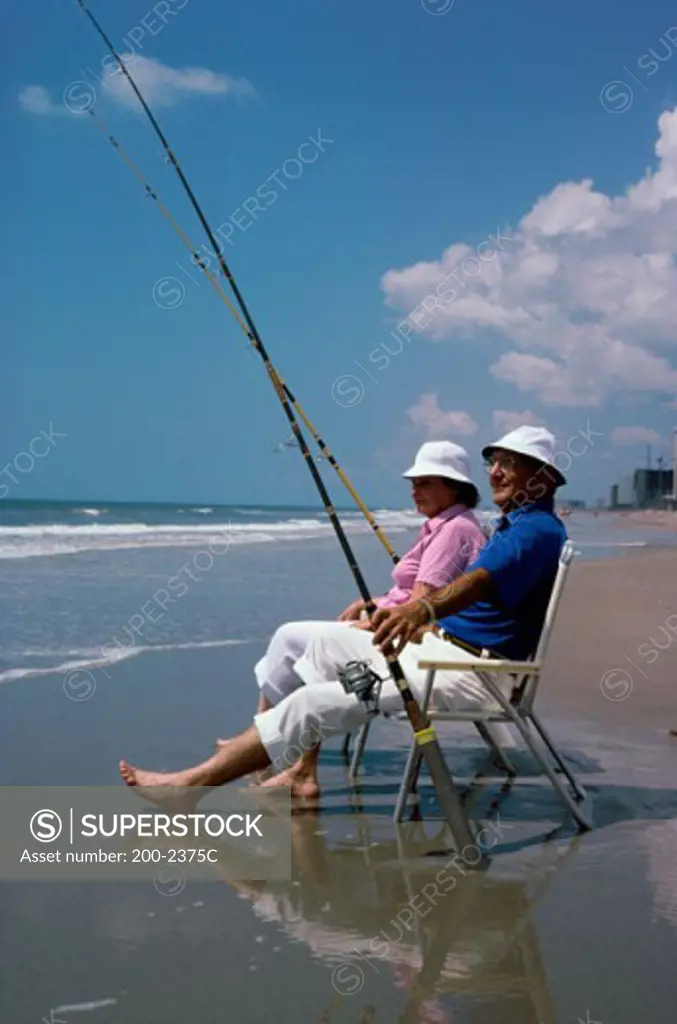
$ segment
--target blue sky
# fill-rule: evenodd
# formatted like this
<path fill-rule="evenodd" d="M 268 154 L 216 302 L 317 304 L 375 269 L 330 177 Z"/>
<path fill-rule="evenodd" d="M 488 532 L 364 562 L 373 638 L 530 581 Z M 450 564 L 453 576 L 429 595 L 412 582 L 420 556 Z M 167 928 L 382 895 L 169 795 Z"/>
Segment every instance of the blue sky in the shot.
<path fill-rule="evenodd" d="M 594 499 L 645 457 L 646 442 L 667 459 L 676 414 L 674 245 L 677 201 L 677 16 L 665 0 L 653 4 L 472 0 L 333 0 L 255 4 L 173 0 L 164 4 L 121 0 L 91 5 L 115 43 L 126 53 L 214 228 L 224 224 L 226 256 L 276 364 L 366 499 L 378 505 L 406 503 L 407 489 L 399 477 L 421 441 L 446 435 L 467 446 L 479 476 L 479 448 L 522 417 L 545 423 L 557 434 L 561 451 L 581 452 L 580 433 L 595 433 L 584 454 L 570 458 L 568 495 Z M 12 148 L 0 167 L 5 235 L 1 296 L 5 323 L 2 465 L 9 464 L 49 425 L 66 436 L 9 487 L 9 497 L 314 504 L 313 486 L 297 452 L 273 453 L 289 431 L 262 366 L 155 206 L 86 114 L 68 112 L 95 97 L 95 108 L 148 177 L 196 245 L 206 240 L 148 124 L 131 105 L 119 77 L 105 71 L 105 49 L 73 1 L 47 0 L 37 24 L 34 9 L 15 7 L 2 46 L 2 128 Z M 457 296 L 426 319 L 411 313 L 454 273 Z M 389 333 L 410 316 L 417 325 L 405 346 Z M 259 213 L 241 207 L 269 182 Z"/>

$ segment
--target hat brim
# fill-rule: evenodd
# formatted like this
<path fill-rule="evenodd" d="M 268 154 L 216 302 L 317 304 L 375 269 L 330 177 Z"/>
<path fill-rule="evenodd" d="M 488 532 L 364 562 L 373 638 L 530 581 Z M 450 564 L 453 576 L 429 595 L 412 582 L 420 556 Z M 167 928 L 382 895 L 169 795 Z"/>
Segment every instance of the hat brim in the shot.
<path fill-rule="evenodd" d="M 420 462 L 410 467 L 406 472 L 401 475 L 405 478 L 410 479 L 429 476 L 439 477 L 461 483 L 465 483 L 477 486 L 474 481 L 467 476 L 459 472 L 453 475 L 449 472 L 442 472 L 440 466 L 433 463 Z"/>
<path fill-rule="evenodd" d="M 567 481 L 564 476 L 554 464 L 542 461 L 535 457 L 531 452 L 523 450 L 516 446 L 508 446 L 496 444 L 490 444 L 483 448 L 481 454 L 484 459 L 488 458 L 492 453 L 498 450 L 508 451 L 517 454 L 522 455 L 545 466 L 555 478 L 558 487 L 566 485 Z"/>

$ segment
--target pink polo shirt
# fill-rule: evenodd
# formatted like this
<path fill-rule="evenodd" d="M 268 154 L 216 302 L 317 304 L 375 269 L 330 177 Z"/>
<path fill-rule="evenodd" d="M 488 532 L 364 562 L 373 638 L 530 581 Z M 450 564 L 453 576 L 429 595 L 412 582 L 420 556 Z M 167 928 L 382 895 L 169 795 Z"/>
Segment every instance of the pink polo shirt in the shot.
<path fill-rule="evenodd" d="M 425 583 L 434 588 L 441 588 L 465 572 L 478 555 L 486 539 L 481 527 L 473 512 L 462 505 L 457 504 L 424 523 L 413 546 L 401 559 L 393 570 L 394 585 L 384 597 L 376 599 L 375 604 L 380 607 L 392 607 L 409 601 L 415 582 Z"/>

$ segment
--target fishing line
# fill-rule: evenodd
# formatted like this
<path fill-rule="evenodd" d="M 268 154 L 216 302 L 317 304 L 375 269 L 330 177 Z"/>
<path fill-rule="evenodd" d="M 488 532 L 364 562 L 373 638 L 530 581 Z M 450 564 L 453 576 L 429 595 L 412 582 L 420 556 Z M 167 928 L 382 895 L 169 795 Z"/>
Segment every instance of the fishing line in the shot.
<path fill-rule="evenodd" d="M 248 327 L 251 343 L 260 355 L 321 498 L 324 507 L 333 527 L 367 610 L 371 614 L 376 608 L 365 580 L 331 500 L 291 406 L 283 384 L 272 364 L 246 303 L 225 260 L 202 210 L 166 138 L 123 60 L 99 23 L 83 0 L 77 0 L 78 5 L 102 39 L 128 81 L 155 131 L 176 172 L 205 231 L 224 275 L 229 284 Z"/>
<path fill-rule="evenodd" d="M 370 617 L 375 613 L 376 607 L 341 523 L 296 418 L 283 383 L 275 371 L 248 309 L 198 202 L 174 154 L 127 67 L 110 40 L 83 0 L 77 0 L 79 6 L 109 50 L 127 79 L 151 123 L 180 179 L 211 244 L 213 252 L 218 252 L 218 260 L 223 273 L 230 286 L 249 329 L 251 343 L 260 355 L 315 484 Z M 459 849 L 475 845 L 475 835 L 465 814 L 460 798 L 441 750 L 436 732 L 427 714 L 423 712 L 407 681 L 399 661 L 392 647 L 388 646 L 383 652 L 400 695 L 418 747 L 426 763 L 437 793 L 441 807 Z M 486 866 L 486 857 L 480 849 L 480 859 L 475 866 Z"/>
<path fill-rule="evenodd" d="M 96 126 L 120 155 L 145 190 L 147 197 L 155 201 L 160 211 L 191 254 L 194 263 L 198 265 L 207 278 L 219 297 L 227 307 L 252 346 L 256 348 L 255 339 L 223 289 L 219 280 L 209 269 L 197 252 L 193 244 L 162 200 L 156 189 L 151 186 L 141 171 L 118 140 L 109 130 L 103 119 L 91 108 L 86 111 L 92 118 Z M 384 532 L 369 509 L 364 503 L 348 477 L 314 426 L 289 387 L 273 368 L 276 377 L 296 411 L 313 437 L 323 456 L 333 468 L 392 560 L 396 565 L 399 558 Z"/>

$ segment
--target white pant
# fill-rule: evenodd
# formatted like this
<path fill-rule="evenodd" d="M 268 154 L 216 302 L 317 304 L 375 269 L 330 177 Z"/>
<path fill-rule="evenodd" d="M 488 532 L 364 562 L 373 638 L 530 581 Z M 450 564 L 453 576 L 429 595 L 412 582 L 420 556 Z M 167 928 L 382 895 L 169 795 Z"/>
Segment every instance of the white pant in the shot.
<path fill-rule="evenodd" d="M 257 680 L 271 700 L 277 692 L 278 700 L 275 707 L 254 717 L 254 722 L 271 761 L 279 767 L 289 766 L 305 751 L 328 737 L 354 731 L 369 719 L 365 706 L 356 696 L 346 693 L 337 679 L 337 670 L 352 660 L 368 661 L 375 672 L 386 679 L 381 689 L 380 710 L 390 714 L 402 709 L 402 698 L 389 673 L 386 658 L 373 646 L 371 633 L 340 622 L 289 623 L 276 632 L 264 658 L 256 666 Z M 464 709 L 492 703 L 474 671 L 440 671 L 436 674 L 431 707 L 452 710 Z M 401 654 L 399 661 L 415 697 L 421 703 L 427 672 L 417 667 L 417 661 L 427 659 L 471 661 L 474 655 L 430 633 L 426 633 L 421 644 L 409 644 Z M 508 693 L 513 683 L 504 678 L 501 682 Z"/>
<path fill-rule="evenodd" d="M 295 672 L 295 665 L 305 652 L 311 640 L 316 636 L 326 634 L 331 630 L 333 635 L 344 633 L 349 630 L 355 632 L 354 628 L 349 623 L 326 621 L 298 621 L 284 624 L 275 631 L 269 643 L 266 653 L 255 665 L 254 670 L 257 682 L 263 694 L 271 704 L 275 705 L 303 685 L 304 680 Z"/>

